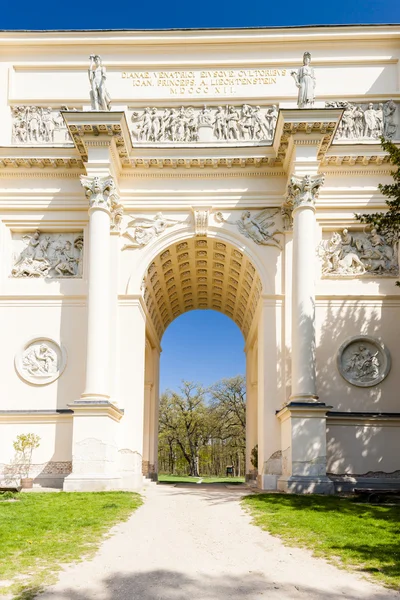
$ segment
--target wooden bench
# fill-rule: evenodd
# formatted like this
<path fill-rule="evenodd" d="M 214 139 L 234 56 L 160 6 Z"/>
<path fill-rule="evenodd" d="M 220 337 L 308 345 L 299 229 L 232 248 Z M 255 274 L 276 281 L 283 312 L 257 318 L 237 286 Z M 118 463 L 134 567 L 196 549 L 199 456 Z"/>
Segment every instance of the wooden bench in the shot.
<path fill-rule="evenodd" d="M 367 501 L 372 502 L 374 501 L 379 502 L 381 498 L 395 495 L 400 496 L 400 489 L 390 488 L 354 488 L 354 493 L 359 496 L 363 497 L 367 497 Z"/>

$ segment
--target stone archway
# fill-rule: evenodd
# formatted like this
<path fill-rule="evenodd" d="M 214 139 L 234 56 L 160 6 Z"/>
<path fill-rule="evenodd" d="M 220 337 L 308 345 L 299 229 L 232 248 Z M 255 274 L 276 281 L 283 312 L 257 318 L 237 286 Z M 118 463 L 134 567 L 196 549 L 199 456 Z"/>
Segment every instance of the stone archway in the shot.
<path fill-rule="evenodd" d="M 147 316 L 147 333 L 150 329 L 157 334 L 159 342 L 167 326 L 185 312 L 196 309 L 215 310 L 221 312 L 233 320 L 243 333 L 244 341 L 248 339 L 256 314 L 263 287 L 260 276 L 252 261 L 244 251 L 224 239 L 205 237 L 193 237 L 174 242 L 155 256 L 146 271 L 143 281 L 142 290 Z M 158 406 L 159 372 L 159 353 L 151 341 L 151 336 L 146 336 L 143 450 L 143 473 L 152 478 L 156 478 L 157 468 Z M 247 385 L 248 411 L 246 462 L 248 475 L 251 469 L 250 452 L 257 442 L 257 353 L 253 350 L 257 343 L 257 335 L 252 335 L 254 339 L 250 350 L 246 351 L 247 372 L 251 374 Z"/>

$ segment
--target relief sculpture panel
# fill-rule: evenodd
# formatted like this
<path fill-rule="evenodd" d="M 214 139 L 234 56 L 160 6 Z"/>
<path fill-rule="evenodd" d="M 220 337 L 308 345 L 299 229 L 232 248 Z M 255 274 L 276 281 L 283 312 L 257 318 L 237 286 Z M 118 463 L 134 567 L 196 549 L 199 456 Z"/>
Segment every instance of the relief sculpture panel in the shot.
<path fill-rule="evenodd" d="M 252 106 L 247 103 L 240 106 L 196 107 L 162 108 L 148 107 L 140 111 L 133 111 L 131 115 L 132 127 L 131 131 L 134 143 L 169 143 L 173 142 L 184 143 L 206 142 L 211 143 L 233 142 L 237 141 L 248 142 L 272 141 L 278 116 L 278 109 L 276 105 L 268 107 Z"/>
<path fill-rule="evenodd" d="M 370 387 L 378 384 L 388 375 L 391 365 L 391 358 L 388 349 L 378 340 L 372 337 L 364 335 L 360 335 L 349 339 L 340 347 L 337 356 L 337 363 L 338 369 L 343 378 L 349 383 L 358 387 Z"/>
<path fill-rule="evenodd" d="M 11 272 L 11 276 L 15 278 L 77 278 L 82 277 L 83 245 L 83 232 L 54 233 L 42 232 L 38 230 L 32 233 L 12 233 L 13 260 Z"/>
<path fill-rule="evenodd" d="M 365 141 L 378 140 L 382 136 L 389 140 L 398 139 L 399 135 L 399 127 L 397 105 L 392 99 L 384 103 L 354 104 L 348 102 L 328 102 L 324 105 L 328 108 L 345 108 L 344 112 L 335 136 L 335 141 Z"/>
<path fill-rule="evenodd" d="M 327 239 L 322 240 L 318 247 L 318 254 L 322 262 L 322 276 L 361 276 L 369 274 L 387 276 L 397 276 L 399 272 L 397 241 L 388 236 L 381 235 L 375 228 L 368 232 L 350 231 L 344 228 L 341 233 L 335 232 Z"/>
<path fill-rule="evenodd" d="M 22 346 L 15 358 L 15 367 L 20 377 L 27 382 L 37 385 L 45 385 L 53 382 L 62 374 L 65 368 L 67 360 L 67 354 L 65 348 L 52 339 L 45 337 L 39 337 L 31 340 Z"/>
<path fill-rule="evenodd" d="M 72 142 L 71 138 L 63 118 L 59 110 L 50 107 L 26 106 L 14 106 L 11 108 L 12 114 L 12 143 L 17 144 L 63 144 Z M 68 107 L 61 107 L 61 110 L 66 110 Z"/>

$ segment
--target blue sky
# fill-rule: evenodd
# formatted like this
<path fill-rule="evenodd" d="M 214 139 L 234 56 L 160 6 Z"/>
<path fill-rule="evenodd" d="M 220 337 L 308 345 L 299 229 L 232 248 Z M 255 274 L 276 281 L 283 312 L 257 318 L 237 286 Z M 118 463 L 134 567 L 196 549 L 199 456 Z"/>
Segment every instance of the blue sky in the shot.
<path fill-rule="evenodd" d="M 178 389 L 182 379 L 200 383 L 207 386 L 222 378 L 245 373 L 244 339 L 237 325 L 225 315 L 213 310 L 194 310 L 180 316 L 168 327 L 162 339 L 161 370 L 160 390 L 171 389 Z"/>
<path fill-rule="evenodd" d="M 354 0 L 350 2 L 342 2 L 319 0 L 295 1 L 289 0 L 285 2 L 261 0 L 252 0 L 248 3 L 235 0 L 202 0 L 198 2 L 183 0 L 155 0 L 151 2 L 114 0 L 110 1 L 95 0 L 83 2 L 49 2 L 45 0 L 38 3 L 31 0 L 3 0 L 0 15 L 0 29 L 108 29 L 112 28 L 133 29 L 217 27 L 244 27 L 325 24 L 377 23 L 391 23 L 400 22 L 400 0 Z"/>

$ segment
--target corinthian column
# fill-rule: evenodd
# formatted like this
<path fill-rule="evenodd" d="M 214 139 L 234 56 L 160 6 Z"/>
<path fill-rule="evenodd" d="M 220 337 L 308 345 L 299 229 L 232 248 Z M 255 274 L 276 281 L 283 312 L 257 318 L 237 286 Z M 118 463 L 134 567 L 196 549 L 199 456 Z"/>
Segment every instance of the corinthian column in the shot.
<path fill-rule="evenodd" d="M 292 177 L 288 189 L 288 204 L 293 205 L 293 267 L 292 290 L 292 393 L 290 398 L 291 402 L 312 402 L 318 399 L 316 388 L 315 341 L 315 277 L 314 273 L 315 255 L 315 200 L 318 196 L 319 188 L 324 184 L 324 175 L 306 175 L 302 177 Z"/>
<path fill-rule="evenodd" d="M 118 197 L 116 193 L 114 180 L 110 177 L 95 177 L 81 176 L 81 182 L 89 202 L 89 236 L 88 259 L 89 268 L 87 309 L 88 311 L 86 377 L 85 389 L 81 397 L 82 399 L 109 400 L 110 394 L 110 375 L 109 371 L 110 359 L 110 234 L 110 227 L 113 208 L 118 205 Z"/>

